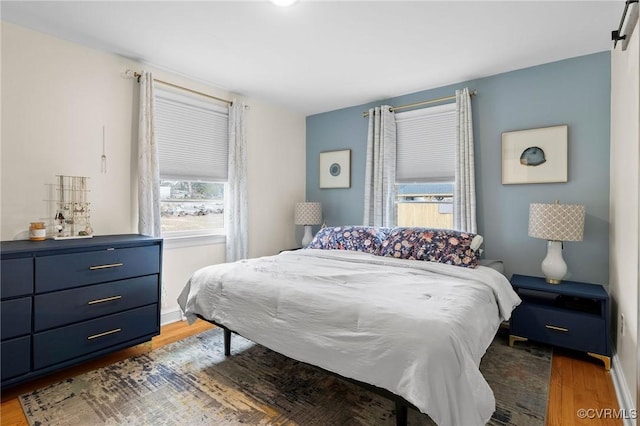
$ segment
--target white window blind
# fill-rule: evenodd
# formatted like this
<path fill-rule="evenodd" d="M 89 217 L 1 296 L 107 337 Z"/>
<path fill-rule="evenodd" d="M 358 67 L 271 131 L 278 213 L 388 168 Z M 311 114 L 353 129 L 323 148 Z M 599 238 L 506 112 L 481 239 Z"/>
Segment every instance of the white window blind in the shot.
<path fill-rule="evenodd" d="M 454 181 L 455 177 L 456 114 L 455 109 L 455 103 L 405 112 L 396 114 L 397 148 L 397 158 L 396 183 Z"/>
<path fill-rule="evenodd" d="M 227 108 L 205 102 L 195 98 L 156 88 L 155 93 L 155 114 L 156 132 L 158 147 L 160 176 L 164 179 L 223 182 L 227 180 L 228 170 L 228 112 Z"/>

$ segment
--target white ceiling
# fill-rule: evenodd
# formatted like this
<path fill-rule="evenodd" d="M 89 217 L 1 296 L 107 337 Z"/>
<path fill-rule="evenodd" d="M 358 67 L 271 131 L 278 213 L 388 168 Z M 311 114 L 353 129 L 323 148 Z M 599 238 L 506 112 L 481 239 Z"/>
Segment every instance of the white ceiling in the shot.
<path fill-rule="evenodd" d="M 289 8 L 278 7 L 267 1 L 229 1 L 66 1 L 2 1 L 0 12 L 3 20 L 102 50 L 121 55 L 234 92 L 278 104 L 308 115 L 360 104 L 567 58 L 611 49 L 610 31 L 618 28 L 625 0 L 589 1 L 343 1 L 302 0 Z"/>

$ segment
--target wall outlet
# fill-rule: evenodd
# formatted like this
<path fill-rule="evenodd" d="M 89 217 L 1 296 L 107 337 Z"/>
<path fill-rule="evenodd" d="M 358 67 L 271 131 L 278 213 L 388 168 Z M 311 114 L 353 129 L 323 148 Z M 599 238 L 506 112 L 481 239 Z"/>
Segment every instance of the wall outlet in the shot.
<path fill-rule="evenodd" d="M 624 318 L 624 314 L 621 313 L 620 316 L 620 335 L 623 336 L 624 336 L 625 329 Z"/>

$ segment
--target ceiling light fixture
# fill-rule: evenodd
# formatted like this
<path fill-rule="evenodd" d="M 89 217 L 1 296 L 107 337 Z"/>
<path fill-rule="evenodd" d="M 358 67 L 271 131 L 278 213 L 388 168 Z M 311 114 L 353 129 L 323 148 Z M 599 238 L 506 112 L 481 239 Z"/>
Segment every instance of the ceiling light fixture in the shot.
<path fill-rule="evenodd" d="M 285 7 L 293 5 L 297 0 L 271 0 L 271 2 L 278 6 L 283 7 Z"/>

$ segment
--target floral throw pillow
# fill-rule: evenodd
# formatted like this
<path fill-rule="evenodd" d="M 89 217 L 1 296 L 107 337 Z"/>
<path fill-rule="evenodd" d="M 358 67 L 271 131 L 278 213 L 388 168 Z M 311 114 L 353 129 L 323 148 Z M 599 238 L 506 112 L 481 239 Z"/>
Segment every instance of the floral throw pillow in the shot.
<path fill-rule="evenodd" d="M 359 251 L 374 254 L 378 254 L 379 249 L 386 237 L 387 228 L 360 226 L 341 226 L 337 227 L 328 227 L 320 229 L 311 242 L 306 248 L 322 249 L 345 250 Z"/>
<path fill-rule="evenodd" d="M 476 234 L 450 230 L 423 228 L 401 228 L 392 229 L 387 239 L 382 244 L 379 255 L 405 259 L 430 261 L 458 266 L 474 268 L 478 266 L 480 255 L 479 247 L 482 242 L 482 237 Z"/>
<path fill-rule="evenodd" d="M 423 244 L 419 245 L 415 255 L 416 259 L 430 261 L 464 267 L 476 268 L 479 263 L 480 257 L 480 251 L 478 248 L 482 241 L 482 237 L 475 234 L 449 230 L 435 230 L 431 232 L 424 233 Z"/>
<path fill-rule="evenodd" d="M 426 228 L 410 228 L 398 227 L 391 230 L 387 238 L 382 243 L 379 253 L 378 255 L 409 260 L 415 260 L 416 245 L 418 245 L 422 237 L 422 233 Z"/>

